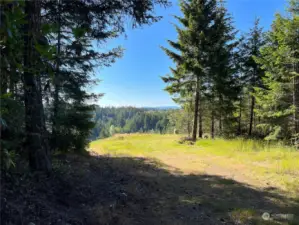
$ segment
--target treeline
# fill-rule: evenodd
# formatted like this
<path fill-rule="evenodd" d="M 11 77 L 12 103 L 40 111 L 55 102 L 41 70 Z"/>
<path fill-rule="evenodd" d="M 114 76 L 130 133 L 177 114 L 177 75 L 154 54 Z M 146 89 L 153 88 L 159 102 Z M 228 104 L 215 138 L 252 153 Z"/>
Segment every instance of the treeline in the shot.
<path fill-rule="evenodd" d="M 99 138 L 105 138 L 111 136 L 116 133 L 126 133 L 145 132 L 160 133 L 162 134 L 168 132 L 169 126 L 169 121 L 168 117 L 171 111 L 169 110 L 154 110 L 142 108 L 128 107 L 97 107 L 93 117 L 95 125 L 90 138 L 92 140 Z"/>
<path fill-rule="evenodd" d="M 232 16 L 227 12 L 223 1 L 211 0 L 181 0 L 180 5 L 183 17 L 174 16 L 180 24 L 175 25 L 178 35 L 178 40 L 168 40 L 170 48 L 162 47 L 163 51 L 175 62 L 175 67 L 171 68 L 171 73 L 161 78 L 167 85 L 166 90 L 172 95 L 174 100 L 184 108 L 185 114 L 191 115 L 191 121 L 185 124 L 186 130 L 192 133 L 192 138 L 195 142 L 197 137 L 202 137 L 204 133 L 209 133 L 211 137 L 220 136 L 230 137 L 241 136 L 263 138 L 267 140 L 284 139 L 289 140 L 299 134 L 299 2 L 295 0 L 290 0 L 288 10 L 283 14 L 276 14 L 270 30 L 266 32 L 260 27 L 258 18 L 248 33 L 239 35 L 234 25 Z"/>
<path fill-rule="evenodd" d="M 122 56 L 123 49 L 119 47 L 111 49 L 107 48 L 106 42 L 123 34 L 128 27 L 127 24 L 131 24 L 133 28 L 151 24 L 158 21 L 160 17 L 155 15 L 154 9 L 156 5 L 167 7 L 170 3 L 166 0 L 145 0 L 141 1 L 129 0 L 107 0 L 91 1 L 87 0 L 67 1 L 58 0 L 20 1 L 5 1 L 0 1 L 0 41 L 1 75 L 0 88 L 1 114 L 0 118 L 1 140 L 1 166 L 8 168 L 14 164 L 16 155 L 23 159 L 28 159 L 31 169 L 49 172 L 52 167 L 50 156 L 51 152 L 58 151 L 83 151 L 88 143 L 91 130 L 94 126 L 92 118 L 94 106 L 87 104 L 100 96 L 88 92 L 88 88 L 96 83 L 93 74 L 95 68 L 110 66 L 118 58 Z M 93 47 L 97 44 L 97 48 Z"/>

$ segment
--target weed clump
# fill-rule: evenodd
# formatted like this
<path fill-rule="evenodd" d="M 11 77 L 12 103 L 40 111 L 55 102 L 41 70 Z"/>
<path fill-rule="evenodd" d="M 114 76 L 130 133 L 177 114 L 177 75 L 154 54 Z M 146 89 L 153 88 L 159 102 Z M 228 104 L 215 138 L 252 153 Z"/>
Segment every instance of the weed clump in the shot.
<path fill-rule="evenodd" d="M 181 139 L 177 142 L 180 144 L 183 144 L 194 145 L 194 142 L 191 137 L 184 137 L 180 138 Z"/>

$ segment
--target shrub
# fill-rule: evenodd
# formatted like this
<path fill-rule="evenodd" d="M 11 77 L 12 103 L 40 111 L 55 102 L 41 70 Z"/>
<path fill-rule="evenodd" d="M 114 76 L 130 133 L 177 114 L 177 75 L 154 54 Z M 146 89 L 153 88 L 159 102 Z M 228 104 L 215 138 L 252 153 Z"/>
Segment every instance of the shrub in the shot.
<path fill-rule="evenodd" d="M 202 136 L 203 139 L 210 139 L 211 138 L 210 134 L 206 133 L 205 132 Z"/>
<path fill-rule="evenodd" d="M 194 142 L 191 137 L 184 137 L 180 138 L 181 139 L 177 142 L 180 144 L 183 144 L 194 145 Z"/>

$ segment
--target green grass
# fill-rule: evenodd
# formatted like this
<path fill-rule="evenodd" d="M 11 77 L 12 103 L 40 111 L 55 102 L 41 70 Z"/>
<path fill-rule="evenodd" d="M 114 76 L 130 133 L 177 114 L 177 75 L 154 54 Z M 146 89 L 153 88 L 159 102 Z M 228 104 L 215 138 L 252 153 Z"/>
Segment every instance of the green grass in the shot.
<path fill-rule="evenodd" d="M 180 136 L 176 135 L 142 134 L 133 134 L 131 135 L 118 135 L 107 139 L 95 141 L 91 143 L 90 148 L 94 151 L 103 154 L 108 154 L 112 156 L 134 156 L 153 158 L 159 160 L 173 168 L 178 169 L 186 173 L 191 173 L 202 172 L 211 163 L 228 169 L 241 170 L 247 176 L 260 181 L 262 186 L 264 182 L 278 187 L 286 191 L 294 192 L 298 191 L 299 183 L 299 152 L 291 148 L 276 144 L 269 145 L 263 141 L 247 140 L 240 139 L 230 140 L 219 139 L 211 140 L 198 140 L 195 145 L 186 145 L 178 143 Z"/>
<path fill-rule="evenodd" d="M 294 224 L 289 222 L 284 223 L 268 222 L 261 219 L 261 214 L 266 209 L 264 205 L 269 205 L 268 207 L 278 213 L 293 213 L 298 211 L 299 187 L 299 152 L 289 147 L 276 144 L 268 144 L 262 141 L 236 139 L 232 140 L 217 139 L 213 140 L 199 140 L 193 145 L 179 144 L 180 135 L 132 134 L 130 135 L 119 135 L 109 138 L 95 141 L 90 144 L 90 150 L 116 161 L 116 165 L 122 171 L 132 170 L 135 178 L 141 176 L 141 183 L 146 180 L 150 183 L 154 182 L 152 193 L 159 206 L 157 210 L 163 217 L 171 213 L 188 212 L 190 218 L 198 218 L 197 214 L 192 214 L 197 208 L 201 210 L 212 210 L 212 215 L 223 219 L 228 218 L 240 224 L 246 224 L 250 221 L 254 224 Z M 146 158 L 145 162 L 153 168 L 160 168 L 156 171 L 143 166 L 133 166 L 126 162 L 130 159 L 139 159 L 139 157 Z M 130 195 L 134 196 L 136 184 L 128 183 L 128 189 L 133 191 Z M 141 208 L 138 204 L 133 207 Z M 192 211 L 188 208 L 192 206 Z"/>

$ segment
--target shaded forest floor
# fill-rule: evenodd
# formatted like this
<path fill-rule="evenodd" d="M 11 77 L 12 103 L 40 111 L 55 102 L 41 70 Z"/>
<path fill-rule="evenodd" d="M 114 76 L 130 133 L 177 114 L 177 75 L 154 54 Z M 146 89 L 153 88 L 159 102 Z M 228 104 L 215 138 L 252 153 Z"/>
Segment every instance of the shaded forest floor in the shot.
<path fill-rule="evenodd" d="M 203 141 L 193 146 L 176 144 L 176 136 L 144 135 L 134 135 L 127 137 L 116 137 L 91 143 L 91 156 L 65 155 L 57 155 L 53 158 L 54 170 L 52 176 L 32 175 L 25 173 L 15 174 L 14 178 L 1 180 L 1 224 L 57 224 L 61 225 L 94 224 L 104 225 L 159 224 L 172 225 L 195 224 L 211 225 L 224 224 L 298 224 L 299 208 L 298 187 L 296 181 L 298 177 L 291 169 L 292 165 L 287 164 L 287 170 L 282 170 L 287 177 L 277 182 L 281 175 L 273 176 L 276 172 L 272 167 L 272 161 L 267 163 L 262 160 L 253 160 L 257 153 L 250 157 L 251 152 L 245 152 L 248 163 L 244 163 L 242 157 L 236 153 L 232 155 L 221 151 L 210 152 L 213 143 L 209 141 Z M 277 219 L 270 221 L 263 220 L 261 216 L 265 211 L 273 214 L 294 214 L 295 218 L 291 221 Z M 268 173 L 264 173 L 263 166 L 267 167 Z M 281 156 L 279 161 L 283 161 L 287 156 Z M 290 153 L 295 159 L 298 153 Z M 228 147 L 222 144 L 223 149 Z"/>

